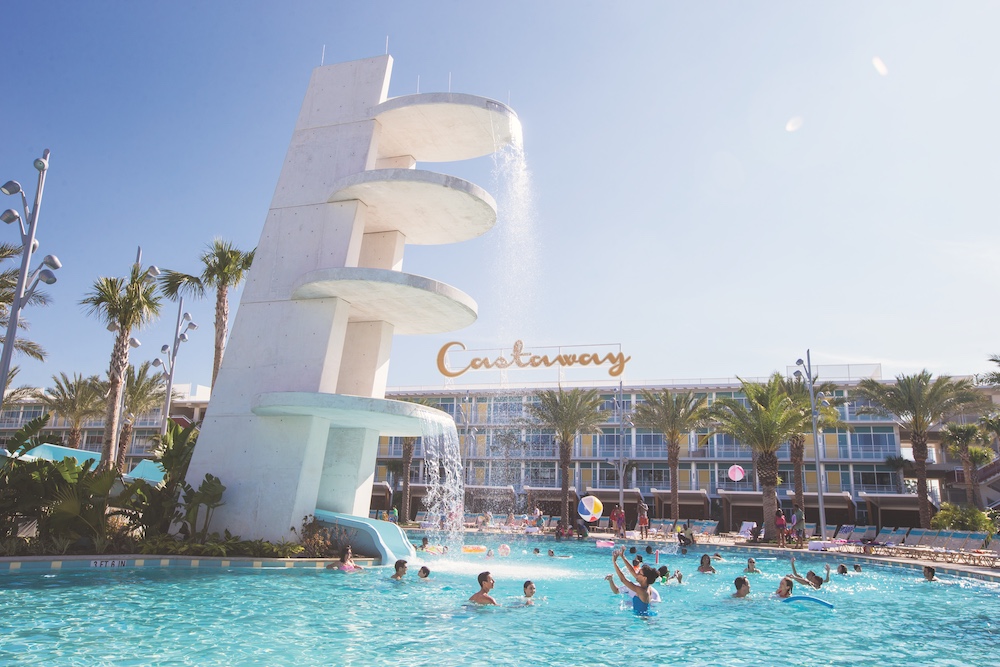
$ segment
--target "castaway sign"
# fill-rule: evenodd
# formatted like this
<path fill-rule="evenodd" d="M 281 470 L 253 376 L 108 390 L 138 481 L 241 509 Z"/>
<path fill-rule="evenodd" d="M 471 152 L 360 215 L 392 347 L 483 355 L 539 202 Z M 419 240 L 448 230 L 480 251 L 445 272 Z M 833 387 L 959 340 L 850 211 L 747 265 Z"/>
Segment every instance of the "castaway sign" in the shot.
<path fill-rule="evenodd" d="M 556 366 L 567 367 L 608 365 L 607 371 L 610 376 L 617 377 L 621 375 L 631 357 L 620 352 L 592 352 L 574 353 L 564 352 L 562 348 L 546 348 L 559 350 L 552 354 L 538 354 L 525 350 L 522 340 L 516 340 L 509 355 L 505 352 L 501 352 L 495 356 L 479 356 L 464 360 L 457 368 L 449 364 L 449 353 L 466 351 L 466 346 L 460 342 L 449 342 L 440 349 L 437 358 L 438 369 L 441 374 L 450 378 L 458 377 L 469 371 L 476 370 L 490 370 L 518 368 L 546 368 Z"/>

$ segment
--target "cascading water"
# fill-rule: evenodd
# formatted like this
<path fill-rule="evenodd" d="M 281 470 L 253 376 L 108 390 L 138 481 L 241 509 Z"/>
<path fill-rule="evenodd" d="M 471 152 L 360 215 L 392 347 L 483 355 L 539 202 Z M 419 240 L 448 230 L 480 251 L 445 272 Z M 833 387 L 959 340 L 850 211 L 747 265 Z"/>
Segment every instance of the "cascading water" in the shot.
<path fill-rule="evenodd" d="M 535 320 L 539 258 L 536 228 L 537 213 L 535 206 L 532 178 L 527 165 L 520 125 L 513 130 L 513 141 L 494 154 L 493 180 L 497 198 L 498 219 L 496 227 L 498 238 L 497 253 L 493 258 L 493 304 L 496 312 L 492 314 L 498 343 L 504 346 L 516 339 L 530 338 L 534 332 L 528 328 Z"/>
<path fill-rule="evenodd" d="M 428 487 L 424 502 L 432 528 L 428 530 L 434 543 L 447 544 L 451 549 L 460 546 L 462 542 L 464 510 L 464 487 L 462 479 L 462 465 L 457 431 L 453 421 L 440 421 L 421 418 L 425 473 Z"/>

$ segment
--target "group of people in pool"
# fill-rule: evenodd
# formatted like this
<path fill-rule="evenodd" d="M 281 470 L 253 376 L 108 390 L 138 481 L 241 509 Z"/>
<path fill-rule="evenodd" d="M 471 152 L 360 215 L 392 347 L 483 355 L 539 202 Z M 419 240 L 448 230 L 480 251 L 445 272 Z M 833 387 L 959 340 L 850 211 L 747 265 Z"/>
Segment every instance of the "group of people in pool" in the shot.
<path fill-rule="evenodd" d="M 661 601 L 659 594 L 653 586 L 658 580 L 665 584 L 673 580 L 681 583 L 684 575 L 677 569 L 672 575 L 668 567 L 655 568 L 645 562 L 632 546 L 630 553 L 635 554 L 631 562 L 625 556 L 625 547 L 612 549 L 612 565 L 621 584 L 615 585 L 613 574 L 605 577 L 614 593 L 628 593 L 634 612 L 639 615 L 650 615 L 650 605 Z M 813 570 L 807 571 L 804 576 L 797 572 L 795 557 L 790 557 L 791 572 L 780 579 L 775 596 L 784 599 L 793 596 L 795 582 L 812 590 L 818 590 L 831 580 L 831 569 L 828 563 L 824 567 L 825 577 L 821 577 Z M 469 597 L 469 602 L 484 605 L 499 605 L 491 593 L 496 581 L 488 570 L 479 574 L 477 580 L 481 589 Z M 735 578 L 734 583 L 736 590 L 731 597 L 746 598 L 751 591 L 750 580 L 746 575 L 765 574 L 757 567 L 755 558 L 749 557 L 742 575 Z M 327 569 L 336 569 L 346 572 L 359 572 L 364 569 L 354 563 L 351 547 L 347 546 L 338 563 L 327 564 Z M 700 557 L 698 572 L 705 574 L 717 574 L 712 560 L 723 560 L 722 555 L 705 553 Z M 394 573 L 390 578 L 396 581 L 402 581 L 408 570 L 407 560 L 399 559 L 394 564 Z M 536 587 L 530 579 L 523 583 L 523 605 L 532 605 Z M 922 572 L 924 579 L 928 581 L 938 581 L 934 566 L 924 566 Z M 418 578 L 427 579 L 430 575 L 429 567 L 423 566 L 418 570 Z M 849 570 L 845 564 L 838 564 L 837 575 L 849 575 Z M 854 573 L 859 573 L 863 570 L 859 564 L 853 564 Z M 550 557 L 556 556 L 552 550 L 547 550 Z M 540 556 L 540 550 L 536 548 L 533 553 Z M 427 545 L 425 537 L 422 545 L 425 549 Z M 652 552 L 651 546 L 646 548 L 648 554 Z M 619 561 L 624 564 L 624 569 L 619 565 Z"/>

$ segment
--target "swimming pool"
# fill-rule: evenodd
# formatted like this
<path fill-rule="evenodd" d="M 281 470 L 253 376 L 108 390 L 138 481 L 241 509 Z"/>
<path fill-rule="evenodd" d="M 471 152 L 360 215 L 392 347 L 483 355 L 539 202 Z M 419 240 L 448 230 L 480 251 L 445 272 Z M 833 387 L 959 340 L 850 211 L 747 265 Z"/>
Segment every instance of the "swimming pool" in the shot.
<path fill-rule="evenodd" d="M 780 602 L 771 596 L 788 563 L 764 552 L 756 554 L 763 575 L 752 575 L 750 599 L 732 600 L 733 579 L 744 570 L 746 554 L 725 553 L 716 576 L 696 573 L 699 552 L 661 558 L 661 562 L 685 573 L 684 585 L 659 585 L 663 599 L 654 618 L 638 618 L 609 589 L 603 575 L 611 573 L 610 552 L 593 544 L 471 536 L 466 541 L 496 548 L 504 540 L 513 547 L 509 558 L 419 556 L 403 583 L 389 581 L 390 568 L 378 568 L 354 575 L 317 569 L 160 569 L 156 568 L 72 571 L 0 575 L 0 618 L 4 618 L 0 665 L 464 665 L 596 665 L 713 664 L 736 665 L 994 665 L 1000 632 L 1000 584 L 945 577 L 941 583 L 923 583 L 918 571 L 864 565 L 864 572 L 834 579 L 815 595 L 836 604 L 834 612 L 817 605 Z M 489 569 L 498 581 L 493 595 L 505 606 L 519 601 L 524 579 L 536 582 L 538 603 L 532 607 L 472 608 L 464 603 L 477 588 L 476 574 Z M 830 556 L 801 556 L 801 570 L 853 561 Z M 573 557 L 565 559 L 531 555 L 535 546 Z M 415 563 L 430 566 L 432 579 L 418 582 Z"/>

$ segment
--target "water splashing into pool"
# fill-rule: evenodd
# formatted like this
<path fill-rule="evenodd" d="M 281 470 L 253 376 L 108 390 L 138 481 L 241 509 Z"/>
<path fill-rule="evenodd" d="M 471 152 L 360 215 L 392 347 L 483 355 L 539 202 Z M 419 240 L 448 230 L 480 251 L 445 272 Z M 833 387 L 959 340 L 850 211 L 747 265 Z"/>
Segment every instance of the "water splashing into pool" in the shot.
<path fill-rule="evenodd" d="M 428 491 L 424 501 L 428 514 L 428 520 L 434 523 L 430 531 L 433 542 L 447 544 L 449 549 L 458 547 L 462 544 L 464 492 L 461 458 L 457 431 L 452 421 L 440 421 L 421 418 L 425 473 L 427 477 Z"/>
<path fill-rule="evenodd" d="M 498 222 L 496 229 L 499 242 L 492 268 L 494 301 L 497 312 L 493 314 L 498 342 L 505 346 L 517 338 L 531 338 L 530 324 L 538 320 L 534 313 L 536 307 L 539 257 L 536 227 L 537 214 L 531 174 L 528 168 L 519 125 L 517 126 L 513 141 L 494 155 L 493 177 L 497 194 Z"/>

